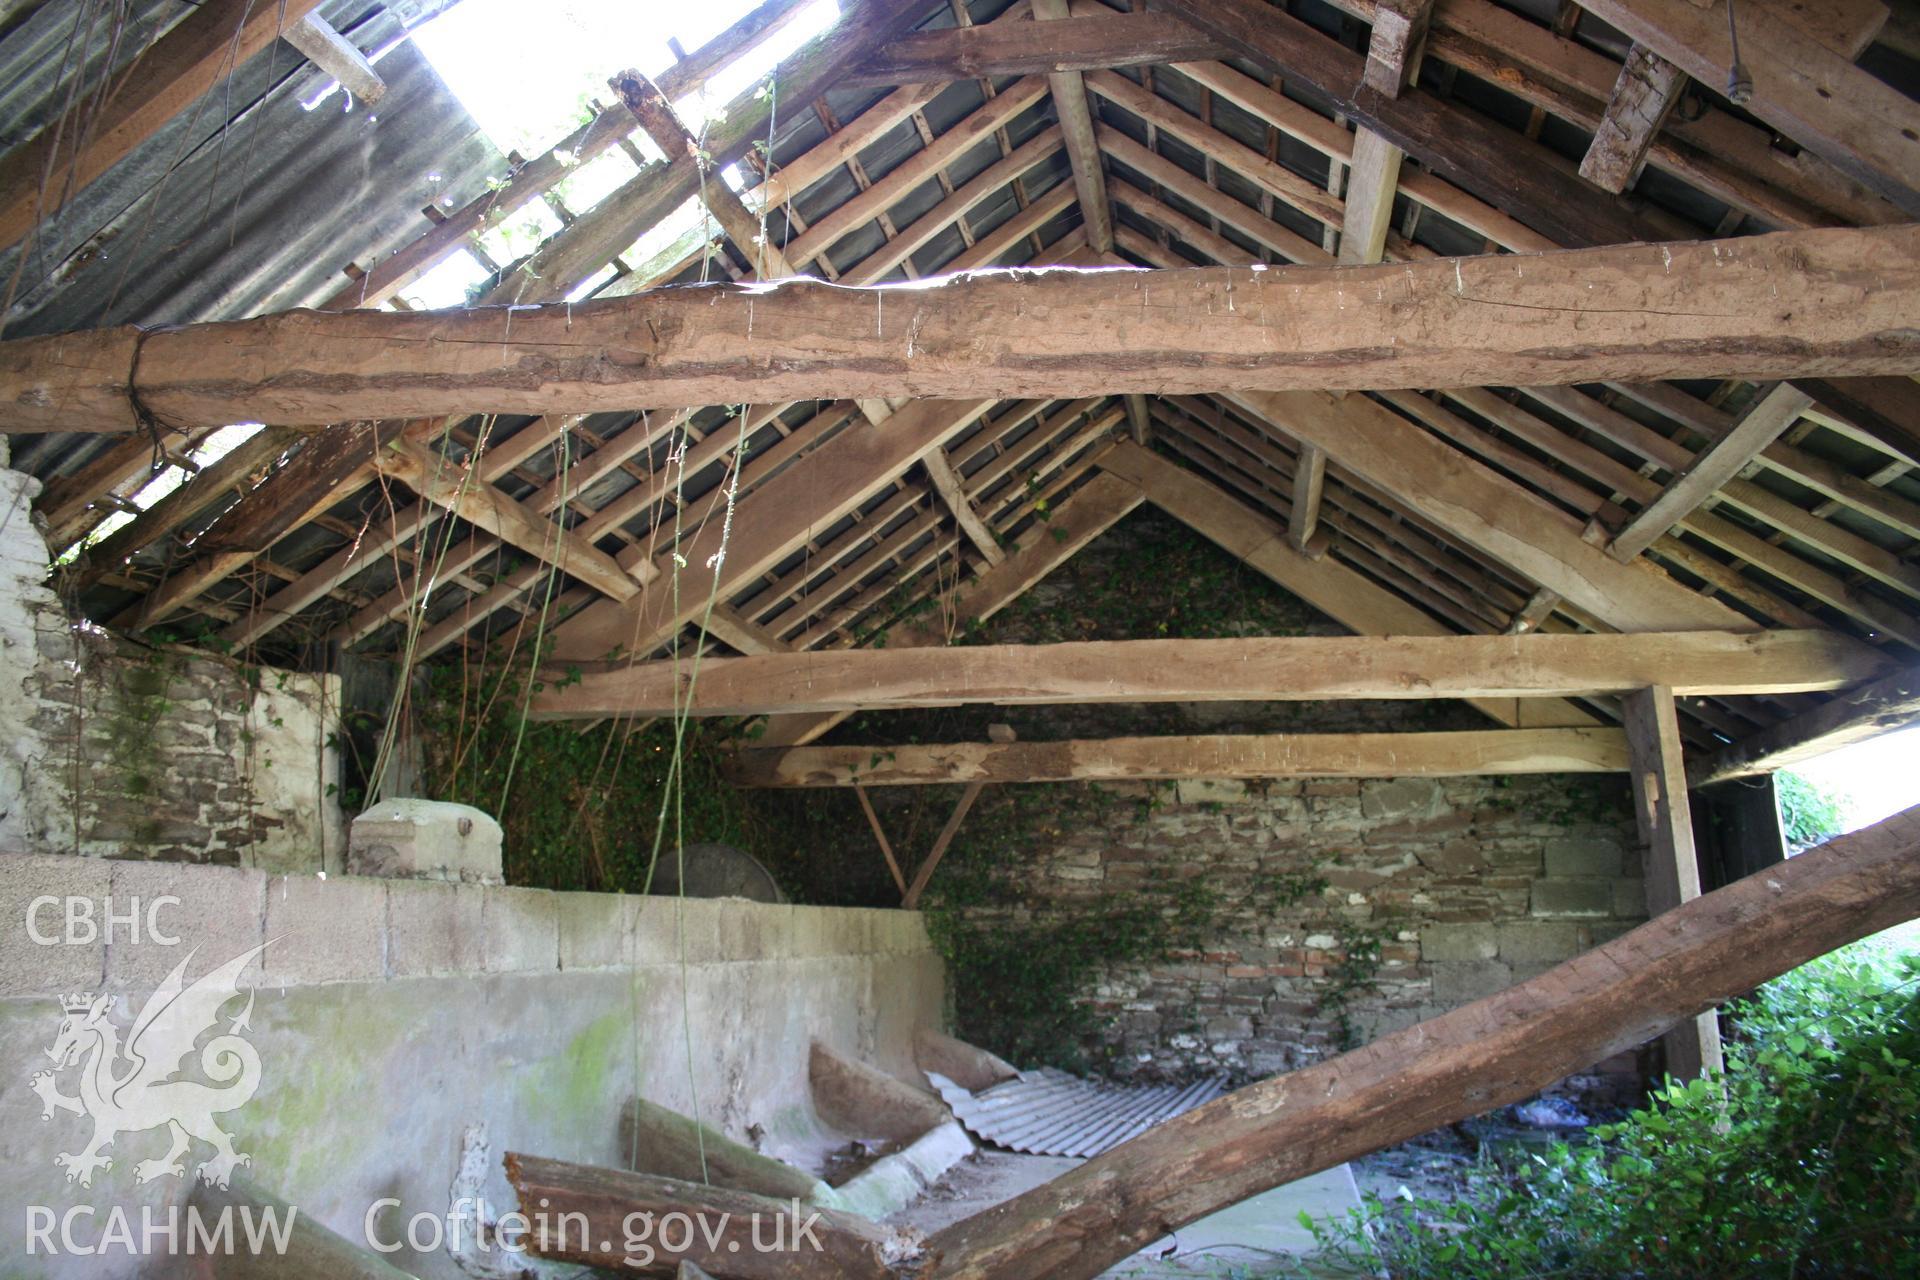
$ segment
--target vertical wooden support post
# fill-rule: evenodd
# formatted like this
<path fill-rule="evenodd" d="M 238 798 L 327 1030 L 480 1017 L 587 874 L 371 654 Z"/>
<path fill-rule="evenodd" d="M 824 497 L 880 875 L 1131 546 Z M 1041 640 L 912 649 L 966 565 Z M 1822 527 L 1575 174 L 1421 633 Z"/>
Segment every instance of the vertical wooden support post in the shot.
<path fill-rule="evenodd" d="M 1642 844 L 1649 915 L 1657 916 L 1701 895 L 1701 886 L 1675 705 L 1670 687 L 1653 685 L 1626 696 L 1622 705 L 1631 759 L 1632 799 Z M 1710 1010 L 1670 1029 L 1663 1037 L 1669 1075 L 1681 1080 L 1721 1071 L 1723 1062 L 1716 1014 Z"/>

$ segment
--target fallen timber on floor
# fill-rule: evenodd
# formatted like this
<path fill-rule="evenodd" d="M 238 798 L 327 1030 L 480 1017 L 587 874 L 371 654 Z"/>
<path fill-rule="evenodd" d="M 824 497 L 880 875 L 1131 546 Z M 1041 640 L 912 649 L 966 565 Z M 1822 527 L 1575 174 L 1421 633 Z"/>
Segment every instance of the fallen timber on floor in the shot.
<path fill-rule="evenodd" d="M 919 1257 L 886 1262 L 869 1235 L 853 1229 L 837 1241 L 851 1261 L 826 1253 L 786 1254 L 787 1269 L 771 1269 L 768 1257 L 709 1250 L 693 1260 L 719 1278 L 899 1275 L 935 1280 L 1088 1280 L 1172 1230 L 1266 1190 L 1521 1098 L 1837 947 L 1920 915 L 1920 806 L 1685 903 L 1633 931 L 1519 985 L 1315 1066 L 1259 1082 L 1186 1113 L 1042 1186 L 933 1234 Z M 736 1193 L 509 1155 L 509 1174 L 527 1206 L 545 1196 L 552 1212 L 580 1210 L 594 1223 L 617 1227 L 628 1212 L 696 1212 L 735 1203 Z M 617 1264 L 618 1254 L 552 1250 L 550 1238 L 536 1237 L 536 1248 L 550 1256 Z M 670 1274 L 675 1260 L 661 1254 L 654 1274 Z M 779 1203 L 743 1197 L 764 1209 Z"/>
<path fill-rule="evenodd" d="M 587 303 L 409 313 L 300 311 L 144 332 L 130 326 L 0 343 L 0 431 L 133 431 L 150 418 L 173 428 L 255 421 L 295 425 L 478 412 L 556 414 L 729 403 L 745 385 L 762 401 L 883 397 L 1041 397 L 1252 390 L 1412 389 L 1470 384 L 1535 385 L 1712 377 L 1769 378 L 1920 373 L 1920 227 L 1906 225 L 1361 266 L 997 271 L 857 289 L 812 280 L 667 288 Z"/>

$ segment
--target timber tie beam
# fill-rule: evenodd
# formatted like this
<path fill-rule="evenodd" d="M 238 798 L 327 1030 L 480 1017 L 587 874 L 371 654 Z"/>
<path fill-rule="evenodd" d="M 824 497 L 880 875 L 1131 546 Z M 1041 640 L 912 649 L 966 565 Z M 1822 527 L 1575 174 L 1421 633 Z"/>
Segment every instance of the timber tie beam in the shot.
<path fill-rule="evenodd" d="M 411 313 L 302 311 L 144 332 L 129 326 L 0 343 L 0 430 L 130 432 L 153 420 L 177 428 L 255 420 L 295 425 L 475 412 L 553 414 L 726 403 L 746 384 L 763 400 L 893 397 L 1062 397 L 1138 393 L 1429 388 L 1474 383 L 1537 385 L 1691 378 L 1912 374 L 1920 370 L 1920 226 L 1785 232 L 1740 239 L 1448 259 L 1358 267 L 1014 270 L 859 289 L 808 281 L 666 289 L 578 304 Z"/>
<path fill-rule="evenodd" d="M 1107 641 L 785 653 L 706 659 L 695 685 L 684 662 L 588 663 L 577 679 L 555 680 L 530 703 L 537 720 L 669 715 L 728 716 L 965 705 L 1272 700 L 1563 697 L 1624 693 L 1659 682 L 1686 696 L 1808 692 L 1845 688 L 1888 671 L 1888 660 L 1861 642 L 1825 631 L 1706 632 L 1630 634 L 1550 634 L 1425 637 L 1314 637 Z"/>

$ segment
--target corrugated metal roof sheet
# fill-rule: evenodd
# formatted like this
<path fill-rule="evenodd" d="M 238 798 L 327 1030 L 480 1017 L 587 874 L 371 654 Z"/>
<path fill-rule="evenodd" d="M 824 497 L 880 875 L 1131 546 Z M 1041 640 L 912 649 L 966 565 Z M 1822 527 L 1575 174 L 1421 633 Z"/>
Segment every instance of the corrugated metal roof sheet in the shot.
<path fill-rule="evenodd" d="M 1211 1077 L 1189 1085 L 1129 1086 L 1081 1079 L 1056 1069 L 1030 1070 L 975 1095 L 939 1073 L 927 1072 L 926 1076 L 964 1126 L 982 1140 L 1017 1152 L 1059 1156 L 1092 1157 L 1225 1092 L 1225 1078 Z"/>

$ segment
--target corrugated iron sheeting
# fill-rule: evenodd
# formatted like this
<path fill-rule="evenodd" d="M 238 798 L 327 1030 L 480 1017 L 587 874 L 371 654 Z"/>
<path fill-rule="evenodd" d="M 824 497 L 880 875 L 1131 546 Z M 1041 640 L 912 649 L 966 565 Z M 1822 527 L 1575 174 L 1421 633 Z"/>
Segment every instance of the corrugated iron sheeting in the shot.
<path fill-rule="evenodd" d="M 1091 1158 L 1225 1092 L 1225 1079 L 1214 1076 L 1189 1085 L 1131 1086 L 1085 1080 L 1054 1069 L 1028 1071 L 975 1095 L 939 1073 L 927 1072 L 927 1077 L 963 1125 L 980 1139 L 1019 1153 Z"/>

